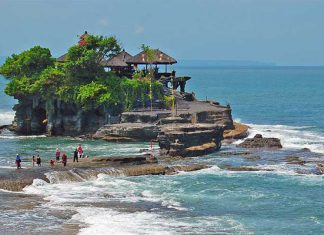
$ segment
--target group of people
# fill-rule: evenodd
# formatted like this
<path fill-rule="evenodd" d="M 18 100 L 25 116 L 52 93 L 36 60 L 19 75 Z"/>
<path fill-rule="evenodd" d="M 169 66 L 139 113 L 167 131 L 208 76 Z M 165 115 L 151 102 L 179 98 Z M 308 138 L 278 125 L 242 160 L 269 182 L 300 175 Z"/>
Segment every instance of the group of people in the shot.
<path fill-rule="evenodd" d="M 63 166 L 66 166 L 67 162 L 67 156 L 65 152 L 64 152 L 61 157 L 61 153 L 59 149 L 57 147 L 55 153 L 56 163 L 60 162 L 60 157 L 61 159 L 61 164 L 62 162 Z M 53 166 L 55 165 L 55 161 L 54 160 L 50 160 L 50 165 Z"/>
<path fill-rule="evenodd" d="M 33 154 L 32 160 L 32 164 L 34 168 L 36 162 L 37 166 L 41 166 L 41 159 L 39 155 L 38 154 L 36 158 Z"/>
<path fill-rule="evenodd" d="M 59 162 L 61 156 L 61 161 L 64 166 L 66 166 L 67 162 L 67 157 L 66 153 L 63 153 L 62 156 L 60 151 L 57 147 L 55 152 L 56 162 Z M 78 162 L 78 159 L 83 157 L 83 150 L 81 144 L 79 144 L 79 146 L 75 149 L 74 153 L 73 162 Z M 54 166 L 55 163 L 52 159 L 50 162 L 51 166 Z"/>
<path fill-rule="evenodd" d="M 64 165 L 62 166 L 66 166 L 67 162 L 67 155 L 64 151 L 62 155 L 61 154 L 60 150 L 57 148 L 56 147 L 55 154 L 55 161 L 51 159 L 49 163 L 50 163 L 50 166 L 53 166 L 61 161 L 61 163 Z M 74 151 L 73 156 L 73 162 L 78 162 L 79 158 L 82 158 L 83 156 L 83 150 L 81 144 L 79 144 L 77 148 Z M 38 157 L 33 156 L 32 159 L 32 164 L 34 168 L 36 162 L 37 166 L 41 166 L 41 163 L 42 161 L 39 155 L 36 156 Z M 16 159 L 16 163 L 17 169 L 20 169 L 21 167 L 21 158 L 19 154 L 17 154 Z M 87 155 L 86 157 L 88 157 Z"/>
<path fill-rule="evenodd" d="M 39 155 L 38 154 L 36 158 L 34 154 L 32 157 L 32 164 L 34 168 L 36 162 L 37 166 L 41 166 L 41 159 Z M 22 162 L 21 158 L 19 154 L 17 154 L 16 157 L 16 161 L 15 161 L 17 169 L 21 169 L 21 162 Z"/>

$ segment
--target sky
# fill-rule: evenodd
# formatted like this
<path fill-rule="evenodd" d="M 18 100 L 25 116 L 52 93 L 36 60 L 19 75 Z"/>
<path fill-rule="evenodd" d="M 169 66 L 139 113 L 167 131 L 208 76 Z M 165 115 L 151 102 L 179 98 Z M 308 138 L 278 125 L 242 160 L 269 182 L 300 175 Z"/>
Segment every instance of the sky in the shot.
<path fill-rule="evenodd" d="M 280 65 L 324 65 L 324 0 L 155 0 L 20 0 L 0 0 L 0 55 L 5 56 L 20 52 L 38 44 L 51 49 L 53 56 L 57 57 L 65 53 L 67 49 L 78 41 L 77 35 L 81 35 L 86 30 L 92 34 L 111 36 L 116 36 L 124 48 L 133 55 L 139 52 L 140 45 L 144 43 L 154 48 L 159 48 L 177 59 L 200 60 L 243 60 L 273 63 Z"/>

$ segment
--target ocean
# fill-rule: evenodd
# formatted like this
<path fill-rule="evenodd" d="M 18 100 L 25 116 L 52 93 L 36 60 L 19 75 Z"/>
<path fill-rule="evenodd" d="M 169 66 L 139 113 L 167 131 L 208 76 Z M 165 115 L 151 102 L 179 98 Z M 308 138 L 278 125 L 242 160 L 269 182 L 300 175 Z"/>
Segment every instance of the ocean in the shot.
<path fill-rule="evenodd" d="M 0 191 L 0 234 L 65 234 L 71 227 L 80 234 L 324 234 L 324 176 L 313 174 L 314 164 L 310 163 L 303 166 L 291 164 L 283 160 L 288 156 L 297 156 L 303 159 L 314 159 L 324 162 L 324 67 L 219 67 L 194 63 L 176 66 L 177 75 L 187 75 L 193 77 L 187 84 L 187 89 L 194 92 L 198 98 L 218 101 L 223 104 L 230 104 L 233 110 L 233 119 L 251 126 L 250 136 L 259 133 L 267 137 L 280 137 L 284 149 L 279 151 L 252 151 L 248 157 L 235 155 L 234 151 L 245 151 L 233 145 L 223 145 L 221 151 L 205 156 L 192 159 L 193 162 L 207 164 L 212 167 L 203 170 L 169 176 L 150 176 L 130 177 L 101 174 L 96 178 L 74 182 L 67 180 L 49 184 L 39 179 L 19 193 Z M 128 154 L 137 154 L 141 148 L 147 148 L 150 143 L 113 143 L 83 140 L 68 137 L 18 136 L 5 132 L 0 135 L 0 172 L 14 167 L 15 154 L 19 152 L 23 157 L 23 166 L 31 165 L 30 156 L 38 152 L 47 160 L 53 157 L 56 146 L 71 154 L 77 143 L 82 143 L 86 153 L 91 156 L 108 156 Z M 0 78 L 0 124 L 9 124 L 14 116 L 11 108 L 15 101 L 3 93 L 6 80 Z M 255 172 L 239 172 L 226 170 L 226 166 L 254 166 L 263 170 Z M 9 203 L 8 198 L 15 198 L 15 203 Z M 47 175 L 51 180 L 55 179 L 55 175 Z M 312 152 L 301 150 L 308 147 Z"/>

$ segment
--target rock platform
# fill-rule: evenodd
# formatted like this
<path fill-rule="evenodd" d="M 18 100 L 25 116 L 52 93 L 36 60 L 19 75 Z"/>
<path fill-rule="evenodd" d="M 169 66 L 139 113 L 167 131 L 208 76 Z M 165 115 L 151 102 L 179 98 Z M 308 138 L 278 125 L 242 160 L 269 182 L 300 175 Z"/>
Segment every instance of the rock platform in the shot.
<path fill-rule="evenodd" d="M 207 101 L 200 101 L 194 100 L 188 101 L 183 98 L 184 94 L 177 92 L 175 96 L 176 98 L 176 111 L 165 110 L 141 111 L 125 112 L 121 114 L 121 121 L 117 124 L 108 124 L 100 128 L 92 137 L 96 139 L 101 139 L 109 141 L 125 141 L 144 140 L 146 141 L 157 140 L 161 149 L 161 154 L 165 155 L 187 157 L 204 155 L 220 149 L 224 130 L 234 129 L 231 113 L 231 108 L 228 106 L 220 106 L 217 102 Z M 237 134 L 237 138 L 240 136 Z"/>
<path fill-rule="evenodd" d="M 71 182 L 95 179 L 98 174 L 102 173 L 113 176 L 130 176 L 153 175 L 171 175 L 181 171 L 194 171 L 208 168 L 208 166 L 201 164 L 193 164 L 169 165 L 158 163 L 157 159 L 148 155 L 139 155 L 135 156 L 124 156 L 102 157 L 88 158 L 80 159 L 79 162 L 73 162 L 69 160 L 65 168 L 60 162 L 51 167 L 47 165 L 40 167 L 33 167 L 18 169 L 8 169 L 0 174 L 0 189 L 12 191 L 21 191 L 25 187 L 32 184 L 34 179 L 41 179 L 49 183 Z"/>

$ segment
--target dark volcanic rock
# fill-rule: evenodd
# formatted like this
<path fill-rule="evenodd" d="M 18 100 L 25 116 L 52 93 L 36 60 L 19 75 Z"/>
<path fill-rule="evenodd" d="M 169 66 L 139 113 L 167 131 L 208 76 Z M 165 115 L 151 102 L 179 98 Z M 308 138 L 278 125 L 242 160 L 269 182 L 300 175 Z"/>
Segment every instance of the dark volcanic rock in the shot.
<path fill-rule="evenodd" d="M 18 104 L 14 105 L 15 114 L 15 118 L 14 122 L 15 132 L 28 135 L 33 134 L 42 134 L 46 133 L 49 135 L 67 135 L 74 136 L 87 133 L 93 133 L 100 127 L 108 123 L 115 123 L 119 122 L 119 116 L 120 112 L 118 107 L 110 109 L 99 108 L 86 111 L 82 109 L 79 105 L 54 99 L 45 101 L 36 95 L 32 97 L 18 97 Z"/>
<path fill-rule="evenodd" d="M 279 139 L 277 138 L 263 138 L 262 135 L 258 134 L 252 138 L 246 139 L 243 143 L 239 144 L 240 147 L 247 148 L 270 148 L 277 149 L 282 148 L 282 146 Z"/>
<path fill-rule="evenodd" d="M 319 175 L 323 175 L 324 173 L 324 164 L 322 163 L 318 163 L 316 166 L 316 172 L 315 173 Z"/>
<path fill-rule="evenodd" d="M 287 155 L 286 160 L 289 164 L 295 164 L 302 165 L 306 164 L 306 161 L 305 160 L 301 160 L 299 157 L 295 156 L 288 156 Z"/>
<path fill-rule="evenodd" d="M 112 165 L 110 164 L 116 165 L 116 164 L 120 165 L 124 164 L 135 165 L 151 163 L 155 163 L 157 162 L 156 158 L 152 157 L 152 159 L 150 159 L 150 155 L 146 154 L 145 155 L 133 156 L 118 156 L 108 157 L 102 158 L 104 157 L 97 158 L 93 158 L 92 157 L 91 162 L 102 162 Z"/>
<path fill-rule="evenodd" d="M 252 167 L 246 166 L 241 166 L 239 167 L 227 167 L 224 169 L 231 171 L 273 171 L 273 169 L 265 169 Z"/>

